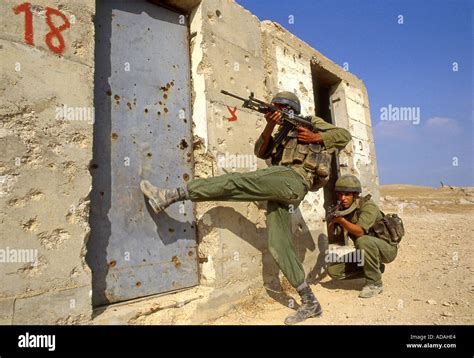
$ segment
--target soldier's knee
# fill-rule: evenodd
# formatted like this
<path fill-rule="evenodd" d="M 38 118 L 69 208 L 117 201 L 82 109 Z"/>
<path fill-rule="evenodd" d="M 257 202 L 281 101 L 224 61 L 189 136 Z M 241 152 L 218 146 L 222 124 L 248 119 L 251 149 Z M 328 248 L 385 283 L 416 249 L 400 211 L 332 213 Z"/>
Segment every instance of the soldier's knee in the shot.
<path fill-rule="evenodd" d="M 357 239 L 355 243 L 356 248 L 360 249 L 364 249 L 369 248 L 374 246 L 374 240 L 376 240 L 376 238 L 368 235 L 365 235 L 358 238 Z"/>
<path fill-rule="evenodd" d="M 330 277 L 338 280 L 343 279 L 344 273 L 341 269 L 340 265 L 336 264 L 337 265 L 331 265 L 327 267 L 327 272 Z"/>

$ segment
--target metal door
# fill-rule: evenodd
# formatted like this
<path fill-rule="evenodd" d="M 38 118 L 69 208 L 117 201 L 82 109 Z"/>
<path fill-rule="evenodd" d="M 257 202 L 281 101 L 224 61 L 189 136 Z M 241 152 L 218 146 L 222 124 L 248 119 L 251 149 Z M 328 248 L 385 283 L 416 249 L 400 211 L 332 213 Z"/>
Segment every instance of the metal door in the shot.
<path fill-rule="evenodd" d="M 184 16 L 145 1 L 97 1 L 96 21 L 94 158 L 91 167 L 93 186 L 91 197 L 91 235 L 88 245 L 87 261 L 93 272 L 93 304 L 100 305 L 193 286 L 198 283 L 197 260 L 193 208 L 191 202 L 177 203 L 158 215 L 151 210 L 139 188 L 140 180 L 147 179 L 159 186 L 171 188 L 183 185 L 192 178 L 192 138 L 191 134 L 188 29 Z"/>

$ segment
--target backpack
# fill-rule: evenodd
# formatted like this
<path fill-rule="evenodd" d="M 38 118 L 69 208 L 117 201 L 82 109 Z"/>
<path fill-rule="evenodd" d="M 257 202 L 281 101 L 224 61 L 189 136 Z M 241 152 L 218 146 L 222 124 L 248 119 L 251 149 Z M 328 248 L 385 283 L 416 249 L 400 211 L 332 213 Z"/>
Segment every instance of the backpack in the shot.
<path fill-rule="evenodd" d="M 370 230 L 375 236 L 388 242 L 388 243 L 399 244 L 401 240 L 405 234 L 405 231 L 402 219 L 396 214 L 386 214 L 381 211 L 382 217 L 380 220 L 376 221 Z M 361 197 L 358 210 L 362 205 L 362 204 L 372 198 L 370 194 L 362 198 Z"/>
<path fill-rule="evenodd" d="M 396 214 L 385 214 L 382 212 L 383 217 L 375 223 L 371 229 L 372 229 L 377 237 L 391 243 L 399 244 L 405 233 L 403 222 L 401 218 Z"/>

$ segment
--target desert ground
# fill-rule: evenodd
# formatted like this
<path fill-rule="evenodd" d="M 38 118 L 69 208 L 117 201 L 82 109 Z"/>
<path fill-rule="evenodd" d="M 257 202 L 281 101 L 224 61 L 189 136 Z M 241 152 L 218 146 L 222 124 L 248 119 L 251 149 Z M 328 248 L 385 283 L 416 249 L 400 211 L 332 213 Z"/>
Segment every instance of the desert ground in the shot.
<path fill-rule="evenodd" d="M 403 185 L 388 185 L 381 188 L 381 209 L 387 213 L 398 213 L 404 221 L 406 235 L 402 240 L 396 260 L 387 265 L 383 276 L 384 292 L 376 297 L 369 299 L 358 298 L 359 291 L 365 283 L 363 279 L 343 281 L 334 281 L 327 275 L 317 284 L 311 286 L 324 309 L 321 317 L 307 320 L 303 325 L 360 324 L 387 324 L 404 325 L 419 324 L 438 325 L 473 324 L 474 292 L 474 262 L 472 254 L 474 247 L 473 215 L 474 211 L 474 188 L 445 187 L 437 188 Z M 293 311 L 270 298 L 263 291 L 261 295 L 254 296 L 236 305 L 224 316 L 205 323 L 215 325 L 244 325 L 283 324 L 284 318 Z M 296 291 L 288 293 L 297 298 Z"/>

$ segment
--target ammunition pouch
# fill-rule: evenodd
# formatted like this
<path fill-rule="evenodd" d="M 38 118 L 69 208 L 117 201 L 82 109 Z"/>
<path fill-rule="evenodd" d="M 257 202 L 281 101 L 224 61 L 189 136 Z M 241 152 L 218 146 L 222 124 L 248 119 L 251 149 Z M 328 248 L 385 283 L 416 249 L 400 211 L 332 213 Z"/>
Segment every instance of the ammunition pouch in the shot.
<path fill-rule="evenodd" d="M 288 165 L 293 164 L 293 160 L 297 145 L 297 138 L 289 138 L 284 145 L 282 156 L 280 163 L 282 165 Z"/>
<path fill-rule="evenodd" d="M 329 177 L 330 173 L 331 156 L 320 144 L 310 143 L 307 147 L 309 148 L 309 152 L 304 161 L 303 167 L 310 172 L 313 172 L 317 175 L 321 177 Z"/>
<path fill-rule="evenodd" d="M 282 165 L 301 164 L 305 170 L 322 178 L 322 182 L 330 175 L 331 167 L 331 154 L 328 153 L 322 145 L 314 143 L 304 144 L 306 143 L 298 143 L 297 138 L 297 132 L 289 132 L 287 142 L 282 143 L 283 147 L 282 156 L 279 164 Z"/>
<path fill-rule="evenodd" d="M 371 230 L 375 236 L 388 242 L 394 244 L 398 244 L 401 240 L 405 234 L 405 232 L 402 219 L 396 214 L 383 214 L 383 218 L 379 220 L 372 226 Z"/>

